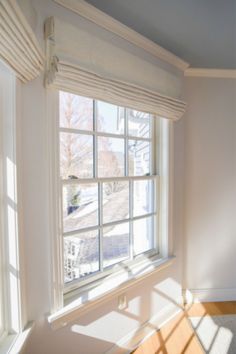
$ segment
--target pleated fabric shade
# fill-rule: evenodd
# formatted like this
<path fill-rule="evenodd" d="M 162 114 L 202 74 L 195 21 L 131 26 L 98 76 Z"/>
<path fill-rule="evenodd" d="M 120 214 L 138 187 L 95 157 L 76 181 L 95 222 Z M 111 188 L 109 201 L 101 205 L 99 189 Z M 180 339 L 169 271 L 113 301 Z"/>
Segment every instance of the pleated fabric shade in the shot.
<path fill-rule="evenodd" d="M 174 92 L 173 87 L 178 87 L 181 77 L 165 70 L 151 61 L 149 57 L 146 58 L 144 52 L 139 56 L 131 51 L 125 51 L 121 42 L 113 36 L 112 37 L 103 30 L 94 27 L 95 25 L 83 19 L 78 16 L 78 20 L 75 24 L 71 23 L 65 23 L 58 19 L 52 17 L 48 19 L 45 24 L 45 37 L 47 41 L 47 64 L 46 85 L 53 88 L 66 91 L 104 101 L 114 104 L 149 113 L 173 120 L 177 120 L 183 116 L 187 105 L 177 97 L 172 97 L 162 93 Z"/>
<path fill-rule="evenodd" d="M 0 58 L 4 61 L 15 71 L 16 75 L 21 81 L 25 83 L 37 77 L 43 68 L 44 57 L 38 42 L 33 31 L 32 30 L 16 0 L 0 0 Z"/>

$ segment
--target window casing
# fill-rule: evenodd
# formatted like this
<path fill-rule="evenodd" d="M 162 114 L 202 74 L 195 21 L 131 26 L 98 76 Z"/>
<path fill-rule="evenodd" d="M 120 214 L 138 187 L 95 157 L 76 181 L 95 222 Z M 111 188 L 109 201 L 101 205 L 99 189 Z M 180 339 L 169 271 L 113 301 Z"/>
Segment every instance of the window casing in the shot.
<path fill-rule="evenodd" d="M 81 286 L 120 270 L 124 264 L 128 265 L 158 255 L 159 250 L 158 229 L 158 192 L 159 178 L 158 173 L 159 119 L 148 114 L 73 95 L 69 93 L 59 92 L 59 130 L 60 140 L 59 144 L 60 174 L 60 227 L 62 231 L 64 262 L 64 288 L 66 293 Z"/>
<path fill-rule="evenodd" d="M 5 336 L 8 343 L 10 333 L 12 339 L 21 332 L 25 324 L 25 310 L 23 278 L 24 274 L 20 240 L 21 240 L 22 198 L 20 186 L 21 178 L 19 162 L 20 160 L 19 145 L 20 113 L 19 94 L 20 96 L 20 84 L 11 70 L 0 61 L 0 323 L 0 338 L 4 341 Z"/>

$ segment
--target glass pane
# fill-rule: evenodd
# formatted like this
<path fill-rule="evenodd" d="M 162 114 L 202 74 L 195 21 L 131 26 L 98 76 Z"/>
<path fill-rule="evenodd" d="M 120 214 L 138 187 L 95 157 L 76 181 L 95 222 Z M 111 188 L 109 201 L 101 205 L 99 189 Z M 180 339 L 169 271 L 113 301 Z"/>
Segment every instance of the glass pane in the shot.
<path fill-rule="evenodd" d="M 98 137 L 98 177 L 111 177 L 124 176 L 124 139 L 116 138 L 102 137 Z"/>
<path fill-rule="evenodd" d="M 129 140 L 128 148 L 129 154 L 129 175 L 131 176 L 135 176 L 150 175 L 151 163 L 150 158 L 151 160 L 150 151 L 151 146 L 150 142 L 137 140 Z"/>
<path fill-rule="evenodd" d="M 97 101 L 97 130 L 101 132 L 103 132 L 115 134 L 124 134 L 124 108 L 120 107 L 100 101 Z"/>
<path fill-rule="evenodd" d="M 128 118 L 128 129 L 129 135 L 137 137 L 149 138 L 151 135 L 151 126 L 150 124 L 151 118 L 150 114 L 145 113 L 134 110 L 127 110 Z"/>
<path fill-rule="evenodd" d="M 67 128 L 86 130 L 93 130 L 93 100 L 89 98 L 83 97 L 69 93 L 60 91 L 60 127 Z"/>
<path fill-rule="evenodd" d="M 144 215 L 153 212 L 153 197 L 154 199 L 153 181 L 149 180 L 141 180 L 139 181 L 134 181 L 133 206 L 133 215 L 134 217 Z"/>
<path fill-rule="evenodd" d="M 95 184 L 87 184 L 77 185 L 73 184 L 71 185 L 67 185 L 63 187 L 63 214 L 64 228 L 64 232 L 74 231 L 79 229 L 98 225 L 98 185 L 94 183 Z"/>
<path fill-rule="evenodd" d="M 134 254 L 137 255 L 145 252 L 154 248 L 153 231 L 153 217 L 147 217 L 149 218 L 144 218 L 137 220 L 133 222 L 133 228 L 134 248 Z"/>
<path fill-rule="evenodd" d="M 81 278 L 85 276 L 95 272 L 99 270 L 99 240 L 98 231 L 91 231 L 74 236 L 64 237 L 64 282 L 67 283 L 75 279 Z"/>
<path fill-rule="evenodd" d="M 106 267 L 124 260 L 129 258 L 129 223 L 124 223 L 103 228 L 103 266 Z"/>
<path fill-rule="evenodd" d="M 93 137 L 90 135 L 76 134 L 64 133 L 60 133 L 60 164 L 61 178 L 65 179 L 70 178 L 93 178 Z"/>
<path fill-rule="evenodd" d="M 103 186 L 103 223 L 107 223 L 111 222 L 125 219 L 129 217 L 129 182 L 125 182 L 113 181 L 114 182 L 104 183 Z"/>

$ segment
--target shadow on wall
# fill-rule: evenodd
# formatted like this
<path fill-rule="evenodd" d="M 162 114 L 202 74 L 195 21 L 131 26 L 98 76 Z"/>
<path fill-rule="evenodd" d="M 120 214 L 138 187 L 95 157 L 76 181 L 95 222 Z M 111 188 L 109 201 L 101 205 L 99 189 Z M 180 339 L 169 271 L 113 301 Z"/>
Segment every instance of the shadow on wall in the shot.
<path fill-rule="evenodd" d="M 129 303 L 135 302 L 135 306 L 139 311 L 132 311 L 132 304 L 125 310 L 114 310 L 92 322 L 87 317 L 78 321 L 76 324 L 72 325 L 71 330 L 74 333 L 86 335 L 90 333 L 94 338 L 106 340 L 112 338 L 113 345 L 112 348 L 116 353 L 123 352 L 134 349 L 139 341 L 143 340 L 144 337 L 149 334 L 156 331 L 161 324 L 165 321 L 169 313 L 173 314 L 173 308 L 176 312 L 183 309 L 181 305 L 168 295 L 168 286 L 175 283 L 172 279 L 168 278 L 152 289 L 151 299 L 148 294 L 142 297 L 141 296 L 137 296 L 129 300 Z M 123 332 L 120 342 L 117 334 L 117 325 L 127 322 L 127 321 L 137 328 L 127 334 L 127 332 Z M 152 309 L 152 304 L 153 296 L 156 296 L 162 299 L 164 307 L 159 310 L 157 315 Z M 99 333 L 96 329 L 96 325 L 105 328 L 110 321 L 111 327 L 102 333 Z M 147 317 L 151 320 L 145 322 L 141 319 Z"/>
<path fill-rule="evenodd" d="M 149 282 L 145 290 L 139 283 L 126 293 L 128 305 L 126 309 L 122 310 L 118 310 L 117 298 L 108 302 L 104 305 L 96 308 L 85 315 L 81 316 L 78 320 L 65 327 L 55 331 L 44 321 L 37 323 L 35 330 L 30 339 L 26 349 L 25 354 L 42 354 L 99 354 L 112 352 L 121 353 L 126 353 L 136 347 L 137 343 L 143 339 L 146 335 L 156 331 L 159 326 L 165 321 L 167 317 L 183 309 L 176 299 L 181 295 L 181 287 L 176 281 L 166 275 L 166 270 L 164 270 L 159 283 L 155 279 L 155 275 L 150 277 Z"/>

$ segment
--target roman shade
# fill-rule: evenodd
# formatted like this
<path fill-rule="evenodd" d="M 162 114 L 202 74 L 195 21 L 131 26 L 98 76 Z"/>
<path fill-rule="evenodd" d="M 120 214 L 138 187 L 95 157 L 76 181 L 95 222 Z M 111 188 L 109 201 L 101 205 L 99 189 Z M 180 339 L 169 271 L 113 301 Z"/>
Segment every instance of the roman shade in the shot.
<path fill-rule="evenodd" d="M 38 76 L 43 67 L 43 53 L 42 53 L 37 40 L 22 11 L 16 0 L 0 0 L 0 58 L 4 61 L 13 69 L 17 76 L 23 83 L 31 80 Z"/>
<path fill-rule="evenodd" d="M 180 98 L 182 90 L 182 73 L 169 65 L 165 65 L 149 54 L 93 23 L 79 16 L 70 16 L 70 21 L 52 17 L 45 22 L 45 33 L 47 53 L 47 63 L 46 82 L 47 86 L 104 101 L 175 120 L 179 119 L 184 113 L 186 105 Z"/>

